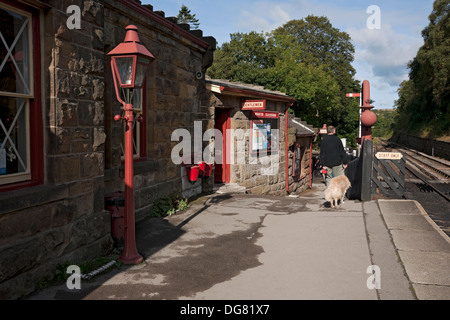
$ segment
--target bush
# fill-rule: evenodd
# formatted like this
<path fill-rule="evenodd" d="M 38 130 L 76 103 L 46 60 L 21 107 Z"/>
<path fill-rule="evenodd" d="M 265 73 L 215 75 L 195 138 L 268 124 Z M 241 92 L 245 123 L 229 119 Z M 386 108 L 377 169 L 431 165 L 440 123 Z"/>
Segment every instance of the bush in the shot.
<path fill-rule="evenodd" d="M 175 199 L 175 200 L 168 196 L 164 196 L 156 200 L 154 203 L 151 214 L 152 217 L 163 217 L 172 215 L 179 211 L 187 209 L 189 206 L 187 199 Z"/>

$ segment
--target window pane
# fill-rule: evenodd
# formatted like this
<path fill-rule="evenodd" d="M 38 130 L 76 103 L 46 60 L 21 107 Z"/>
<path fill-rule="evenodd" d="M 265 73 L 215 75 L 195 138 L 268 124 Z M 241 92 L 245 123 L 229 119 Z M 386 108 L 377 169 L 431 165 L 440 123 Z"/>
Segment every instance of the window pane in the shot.
<path fill-rule="evenodd" d="M 0 96 L 0 175 L 4 175 L 28 172 L 28 146 L 27 111 L 28 105 L 26 99 L 3 97 Z"/>
<path fill-rule="evenodd" d="M 133 108 L 138 110 L 142 109 L 142 90 L 141 88 L 137 89 L 135 88 L 133 91 L 132 96 L 132 100 Z"/>
<path fill-rule="evenodd" d="M 136 119 L 140 116 L 138 115 L 140 114 L 134 113 L 135 119 L 132 126 L 133 138 L 133 157 L 138 157 L 140 154 L 139 145 L 140 125 L 139 121 Z M 125 136 L 126 126 L 125 121 L 122 121 L 122 125 L 121 144 L 121 152 L 122 150 L 121 156 L 124 157 L 125 155 Z"/>
<path fill-rule="evenodd" d="M 0 21 L 1 25 L 0 32 L 0 91 L 14 93 L 31 94 L 30 85 L 30 58 L 29 35 L 29 24 L 31 23 L 29 18 L 8 10 L 0 8 Z"/>

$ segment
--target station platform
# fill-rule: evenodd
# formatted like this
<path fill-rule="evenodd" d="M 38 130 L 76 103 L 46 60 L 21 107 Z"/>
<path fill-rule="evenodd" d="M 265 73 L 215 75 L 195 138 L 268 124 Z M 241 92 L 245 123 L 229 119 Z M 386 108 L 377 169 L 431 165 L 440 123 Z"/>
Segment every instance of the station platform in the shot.
<path fill-rule="evenodd" d="M 186 210 L 170 217 L 149 219 L 137 224 L 137 248 L 144 258 L 144 263 L 134 266 L 121 266 L 82 283 L 80 290 L 69 290 L 65 284 L 48 288 L 28 297 L 33 300 L 50 299 L 123 300 L 258 300 L 450 300 L 450 238 L 436 226 L 417 202 L 402 200 L 376 200 L 365 202 L 347 200 L 337 209 L 328 208 L 323 197 L 325 186 L 319 181 L 309 190 L 298 196 L 274 197 L 221 192 L 198 199 Z"/>

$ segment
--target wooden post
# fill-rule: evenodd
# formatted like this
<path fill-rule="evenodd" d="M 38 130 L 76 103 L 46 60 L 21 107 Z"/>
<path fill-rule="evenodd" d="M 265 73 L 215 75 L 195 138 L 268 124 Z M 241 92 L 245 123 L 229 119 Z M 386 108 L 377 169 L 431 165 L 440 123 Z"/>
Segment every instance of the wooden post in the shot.
<path fill-rule="evenodd" d="M 362 160 L 361 195 L 361 201 L 371 201 L 371 182 L 372 176 L 373 154 L 373 140 L 364 140 L 362 148 L 363 152 L 362 155 L 363 159 Z"/>

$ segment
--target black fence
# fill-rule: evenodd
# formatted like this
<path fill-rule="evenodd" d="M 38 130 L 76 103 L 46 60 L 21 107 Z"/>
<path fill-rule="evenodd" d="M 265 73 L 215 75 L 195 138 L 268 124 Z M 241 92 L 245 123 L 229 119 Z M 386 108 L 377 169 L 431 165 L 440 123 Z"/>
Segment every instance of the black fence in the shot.
<path fill-rule="evenodd" d="M 367 201 L 371 200 L 371 180 L 372 174 L 373 152 L 373 142 L 370 140 L 365 140 L 362 146 L 361 153 L 360 157 L 353 160 L 349 162 L 346 170 L 346 174 L 351 183 L 352 187 L 348 191 L 347 195 L 350 200 L 356 200 Z"/>
<path fill-rule="evenodd" d="M 360 157 L 349 162 L 346 170 L 346 174 L 353 186 L 348 190 L 347 197 L 351 200 L 371 201 L 372 194 L 379 192 L 385 196 L 391 198 L 403 198 L 404 188 L 405 161 L 404 157 L 398 160 L 380 160 L 375 157 L 372 140 L 365 140 L 362 146 Z"/>

